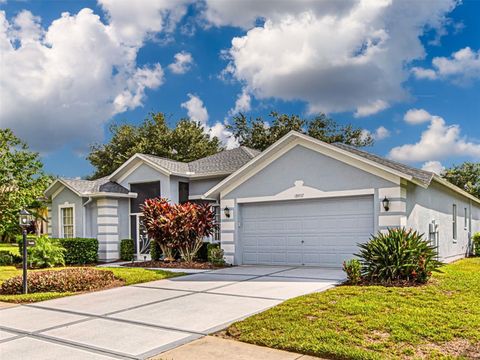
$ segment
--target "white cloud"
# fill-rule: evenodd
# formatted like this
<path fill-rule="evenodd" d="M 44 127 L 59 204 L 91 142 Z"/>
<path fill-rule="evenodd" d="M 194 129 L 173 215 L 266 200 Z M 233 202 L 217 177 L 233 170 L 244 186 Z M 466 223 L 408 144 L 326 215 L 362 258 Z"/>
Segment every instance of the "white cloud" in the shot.
<path fill-rule="evenodd" d="M 383 126 L 380 126 L 375 130 L 374 137 L 375 140 L 382 140 L 389 137 L 391 134 L 391 133 L 388 129 Z"/>
<path fill-rule="evenodd" d="M 174 55 L 174 62 L 172 63 L 168 66 L 171 71 L 176 74 L 184 74 L 190 70 L 191 66 L 193 63 L 193 58 L 191 54 L 187 52 L 183 51 Z"/>
<path fill-rule="evenodd" d="M 238 146 L 238 142 L 231 137 L 232 133 L 226 129 L 226 123 L 216 122 L 212 127 L 208 123 L 209 118 L 208 111 L 202 100 L 197 96 L 192 94 L 188 94 L 189 100 L 181 104 L 181 107 L 186 109 L 189 118 L 194 121 L 200 122 L 204 128 L 205 132 L 211 136 L 211 137 L 215 136 L 225 145 L 228 150 L 237 146 Z"/>
<path fill-rule="evenodd" d="M 246 88 L 243 88 L 242 91 L 237 97 L 234 108 L 230 109 L 229 114 L 230 115 L 235 115 L 239 113 L 243 113 L 247 112 L 251 110 L 251 97 Z"/>
<path fill-rule="evenodd" d="M 409 95 L 402 85 L 408 77 L 409 71 L 405 64 L 425 56 L 425 50 L 420 40 L 426 28 L 441 29 L 444 23 L 445 16 L 457 3 L 453 0 L 419 2 L 414 6 L 404 1 L 370 1 L 366 0 L 344 1 L 272 1 L 230 2 L 208 0 L 204 16 L 213 25 L 233 25 L 251 29 L 243 36 L 234 38 L 228 53 L 231 60 L 226 69 L 237 80 L 245 84 L 256 98 L 279 98 L 285 100 L 302 100 L 307 102 L 310 112 L 329 112 L 356 111 L 356 116 L 365 116 L 384 109 L 390 104 L 407 99 Z M 258 18 L 266 18 L 264 24 L 253 27 Z"/>
<path fill-rule="evenodd" d="M 202 100 L 197 96 L 192 94 L 188 94 L 189 100 L 181 104 L 181 107 L 186 109 L 189 118 L 194 121 L 202 123 L 202 125 L 206 126 L 209 117 L 207 109 L 204 105 Z"/>
<path fill-rule="evenodd" d="M 428 161 L 423 164 L 422 169 L 423 170 L 429 171 L 435 173 L 439 175 L 445 170 L 445 167 L 438 161 Z"/>
<path fill-rule="evenodd" d="M 361 106 L 359 106 L 354 114 L 355 117 L 363 117 L 375 114 L 387 108 L 388 108 L 388 103 L 382 100 L 377 100 L 373 102 L 373 103 Z"/>
<path fill-rule="evenodd" d="M 43 28 L 40 23 L 40 19 L 28 11 L 21 11 L 8 22 L 5 11 L 0 11 L 0 51 L 2 55 L 2 70 L 0 74 L 0 123 L 2 127 L 10 127 L 34 149 L 47 152 L 67 144 L 83 150 L 92 142 L 102 139 L 104 125 L 113 115 L 143 105 L 146 89 L 155 89 L 163 83 L 163 70 L 159 63 L 137 67 L 136 62 L 137 53 L 144 41 L 157 31 L 168 31 L 184 12 L 184 2 L 169 2 L 153 0 L 139 2 L 102 0 L 100 4 L 107 12 L 108 23 L 103 22 L 91 9 L 85 8 L 74 14 L 64 13 L 47 27 Z"/>
<path fill-rule="evenodd" d="M 389 153 L 389 157 L 396 161 L 411 162 L 438 161 L 446 158 L 463 156 L 475 159 L 480 159 L 480 144 L 468 141 L 466 138 L 461 136 L 461 130 L 459 125 L 447 125 L 442 117 L 436 116 L 432 116 L 431 122 L 428 129 L 423 132 L 419 141 L 413 144 L 407 144 L 393 148 Z"/>
<path fill-rule="evenodd" d="M 464 84 L 480 79 L 480 50 L 474 51 L 469 47 L 466 47 L 454 53 L 448 58 L 446 57 L 437 57 L 433 58 L 432 63 L 433 69 L 417 68 L 412 69 L 416 78 L 433 80 L 436 79 L 449 79 L 458 84 Z"/>
<path fill-rule="evenodd" d="M 405 113 L 404 117 L 404 121 L 405 121 L 410 124 L 414 125 L 423 123 L 428 122 L 432 120 L 432 115 L 425 110 L 423 109 L 410 109 Z"/>
<path fill-rule="evenodd" d="M 366 129 L 362 130 L 361 136 L 361 140 L 366 140 L 369 136 L 373 138 L 375 140 L 379 141 L 389 137 L 391 134 L 390 130 L 389 130 L 383 126 L 379 126 L 374 132 L 367 130 Z"/>

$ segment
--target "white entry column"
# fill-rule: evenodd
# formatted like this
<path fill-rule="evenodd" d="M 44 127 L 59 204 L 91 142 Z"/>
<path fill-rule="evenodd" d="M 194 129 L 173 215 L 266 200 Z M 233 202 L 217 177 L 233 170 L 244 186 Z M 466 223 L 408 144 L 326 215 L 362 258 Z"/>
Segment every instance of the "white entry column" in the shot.
<path fill-rule="evenodd" d="M 113 261 L 119 259 L 119 246 L 118 223 L 118 200 L 110 198 L 102 198 L 97 200 L 97 237 L 99 244 L 99 260 L 104 261 Z"/>

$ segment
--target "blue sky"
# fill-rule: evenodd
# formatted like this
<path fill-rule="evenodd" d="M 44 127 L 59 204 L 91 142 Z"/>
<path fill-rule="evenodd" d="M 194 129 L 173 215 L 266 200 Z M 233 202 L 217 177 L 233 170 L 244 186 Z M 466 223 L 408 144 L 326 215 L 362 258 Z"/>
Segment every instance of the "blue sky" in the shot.
<path fill-rule="evenodd" d="M 365 4 L 355 0 L 325 2 L 245 1 L 166 2 L 147 0 L 134 4 L 127 1 L 8 1 L 1 3 L 0 28 L 0 49 L 5 55 L 0 63 L 0 127 L 10 127 L 34 149 L 40 151 L 47 171 L 57 175 L 72 177 L 89 175 L 93 169 L 85 159 L 90 143 L 108 141 L 108 125 L 117 122 L 140 123 L 151 110 L 168 113 L 172 122 L 188 116 L 204 123 L 206 130 L 218 136 L 229 146 L 234 146 L 223 127 L 235 108 L 251 116 L 266 116 L 271 110 L 310 117 L 323 110 L 340 123 L 350 123 L 370 131 L 376 138 L 375 144 L 369 151 L 420 167 L 437 171 L 442 167 L 467 160 L 478 161 L 480 157 L 480 22 L 480 1 L 381 1 Z M 176 53 L 185 61 L 174 66 Z"/>

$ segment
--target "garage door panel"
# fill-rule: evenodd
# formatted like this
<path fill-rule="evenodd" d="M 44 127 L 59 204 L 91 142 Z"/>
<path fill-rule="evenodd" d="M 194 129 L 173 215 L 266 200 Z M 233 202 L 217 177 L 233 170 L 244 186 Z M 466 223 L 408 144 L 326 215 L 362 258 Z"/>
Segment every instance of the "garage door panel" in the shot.
<path fill-rule="evenodd" d="M 242 251 L 241 259 L 244 264 L 309 265 L 339 267 L 345 259 L 352 258 L 354 253 L 358 252 L 357 244 L 367 241 L 373 231 L 373 196 L 368 196 L 328 199 L 292 201 L 242 205 L 241 212 L 240 251 Z"/>

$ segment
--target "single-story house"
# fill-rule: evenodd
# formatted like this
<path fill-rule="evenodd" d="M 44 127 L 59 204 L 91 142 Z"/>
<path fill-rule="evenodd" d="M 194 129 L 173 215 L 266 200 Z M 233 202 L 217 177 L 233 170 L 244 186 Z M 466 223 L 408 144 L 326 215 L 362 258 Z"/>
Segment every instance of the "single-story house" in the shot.
<path fill-rule="evenodd" d="M 99 241 L 100 260 L 111 261 L 119 258 L 119 241 L 124 238 L 135 238 L 137 256 L 141 259 L 148 253 L 148 241 L 142 224 L 140 206 L 146 198 L 162 196 L 176 202 L 194 201 L 211 203 L 215 207 L 220 228 L 212 241 L 220 241 L 228 263 L 237 264 L 301 265 L 338 267 L 357 252 L 357 244 L 366 242 L 372 234 L 393 227 L 413 228 L 424 234 L 438 249 L 440 259 L 449 262 L 468 255 L 471 245 L 471 234 L 480 230 L 480 200 L 432 173 L 395 162 L 343 144 L 329 144 L 296 132 L 290 132 L 263 152 L 240 147 L 187 163 L 180 162 L 145 154 L 135 154 L 109 176 L 93 181 L 84 180 L 58 179 L 47 189 L 46 194 L 51 201 L 49 212 L 49 233 L 54 237 L 96 237 Z"/>

